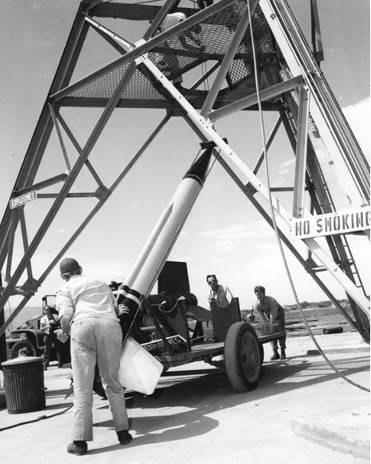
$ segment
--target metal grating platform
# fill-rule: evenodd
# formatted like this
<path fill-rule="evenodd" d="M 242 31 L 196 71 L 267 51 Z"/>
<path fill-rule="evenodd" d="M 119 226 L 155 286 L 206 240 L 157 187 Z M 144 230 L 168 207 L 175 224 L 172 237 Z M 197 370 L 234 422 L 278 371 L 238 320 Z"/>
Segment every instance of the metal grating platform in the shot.
<path fill-rule="evenodd" d="M 103 75 L 99 78 L 90 83 L 67 94 L 67 97 L 79 98 L 105 99 L 106 100 L 110 98 L 121 80 L 129 68 L 129 64 L 124 64 Z M 165 99 L 154 87 L 147 77 L 146 78 L 138 68 L 134 73 L 128 85 L 123 92 L 122 99 L 158 100 Z"/>
<path fill-rule="evenodd" d="M 237 0 L 220 10 L 200 23 L 191 26 L 180 33 L 171 37 L 152 49 L 147 55 L 169 80 L 173 80 L 178 78 L 188 71 L 204 63 L 211 62 L 221 62 L 227 52 L 240 20 L 246 9 L 246 2 Z M 120 64 L 90 81 L 65 92 L 60 104 L 83 106 L 94 104 L 98 101 L 106 101 L 112 96 L 115 89 L 129 67 L 129 63 Z M 144 75 L 140 67 L 138 67 L 123 92 L 119 106 L 160 106 L 165 106 L 169 99 L 168 95 L 156 81 Z M 254 82 L 250 34 L 250 28 L 248 28 L 241 42 L 234 59 L 231 64 L 226 77 L 228 85 L 220 91 L 225 95 L 226 91 L 247 83 L 249 87 L 254 88 Z M 259 7 L 257 7 L 253 17 L 253 26 L 257 51 L 257 58 L 260 65 L 267 67 L 270 63 L 276 70 L 277 82 L 280 82 L 277 66 L 278 62 L 270 29 Z M 201 90 L 196 90 L 194 94 L 200 96 Z"/>

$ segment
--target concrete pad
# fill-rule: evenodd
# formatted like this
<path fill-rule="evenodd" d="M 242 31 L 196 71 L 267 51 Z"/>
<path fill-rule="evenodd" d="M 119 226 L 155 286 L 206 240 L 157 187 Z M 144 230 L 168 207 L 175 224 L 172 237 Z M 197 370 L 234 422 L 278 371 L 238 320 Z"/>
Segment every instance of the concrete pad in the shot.
<path fill-rule="evenodd" d="M 370 455 L 370 411 L 369 407 L 362 407 L 357 409 L 334 411 L 330 414 L 323 413 L 318 415 L 301 417 L 291 421 L 292 430 L 297 434 L 307 439 L 311 440 L 329 448 L 337 450 L 347 454 L 360 457 L 369 461 Z M 347 333 L 318 335 L 315 338 L 322 350 L 333 360 L 334 356 L 339 354 L 370 355 L 370 347 L 362 338 L 358 333 L 352 332 Z M 294 345 L 298 352 L 304 351 L 304 347 L 307 342 L 311 343 L 313 347 L 307 350 L 307 355 L 316 356 L 322 356 L 310 337 L 306 337 L 301 340 L 296 338 Z M 369 389 L 369 380 L 363 386 Z M 293 344 L 293 340 L 289 340 L 289 344 Z"/>
<path fill-rule="evenodd" d="M 366 460 L 370 460 L 370 438 L 369 434 L 370 420 L 370 413 L 368 408 L 362 408 L 360 409 L 347 411 L 335 414 L 330 417 L 315 416 L 291 421 L 291 427 L 295 433 L 305 438 L 318 443 L 331 449 L 338 450 L 346 454 L 360 457 Z"/>
<path fill-rule="evenodd" d="M 347 333 L 331 334 L 324 334 L 316 335 L 315 339 L 319 345 L 327 353 L 344 353 L 348 351 L 357 351 L 370 352 L 370 347 L 362 338 L 358 332 L 345 332 Z M 301 337 L 292 337 L 288 338 L 288 352 L 290 353 L 290 347 L 292 347 L 292 354 L 296 356 L 300 354 L 306 354 L 306 350 L 316 350 L 317 347 L 309 335 Z"/>
<path fill-rule="evenodd" d="M 369 405 L 369 394 L 354 387 L 338 377 L 320 356 L 307 356 L 306 352 L 314 347 L 309 337 L 294 337 L 287 340 L 288 359 L 282 361 L 264 362 L 262 378 L 256 390 L 238 394 L 232 390 L 222 370 L 212 369 L 207 364 L 200 362 L 178 367 L 174 376 L 161 378 L 159 388 L 153 396 L 137 395 L 128 410 L 134 439 L 128 446 L 120 446 L 117 442 L 107 401 L 95 395 L 93 409 L 94 441 L 89 443 L 89 453 L 85 456 L 77 457 L 66 454 L 66 447 L 69 442 L 72 419 L 72 396 L 66 397 L 70 387 L 71 369 L 59 369 L 54 365 L 44 373 L 46 392 L 46 408 L 32 413 L 9 414 L 7 410 L 0 411 L 0 424 L 1 456 L 7 464 L 26 462 L 30 464 L 69 464 L 78 461 L 100 464 L 119 464 L 126 462 L 133 464 L 159 463 L 164 464 L 203 464 L 211 460 L 213 464 L 244 464 L 249 461 L 258 464 L 276 463 L 315 464 L 365 464 L 364 450 L 369 430 L 365 420 Z M 321 347 L 326 351 L 333 350 L 329 355 L 338 369 L 352 380 L 365 386 L 369 386 L 369 355 L 358 333 L 319 335 Z M 329 440 L 335 434 L 340 441 L 357 437 L 358 454 L 348 447 L 329 446 Z M 306 433 L 298 433 L 315 427 L 324 437 L 326 429 L 328 439 L 321 442 Z M 266 358 L 270 358 L 270 344 L 264 346 Z M 339 353 L 339 349 L 346 349 L 346 353 Z"/>

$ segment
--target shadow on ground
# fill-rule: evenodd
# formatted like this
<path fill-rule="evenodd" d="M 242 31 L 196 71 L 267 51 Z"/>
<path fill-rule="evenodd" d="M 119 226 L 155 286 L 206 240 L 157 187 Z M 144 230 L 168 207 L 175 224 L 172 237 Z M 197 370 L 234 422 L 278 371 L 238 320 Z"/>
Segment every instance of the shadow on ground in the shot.
<path fill-rule="evenodd" d="M 334 379 L 338 376 L 325 361 L 317 359 L 313 362 L 296 357 L 286 361 L 280 361 L 263 366 L 263 375 L 258 389 L 243 393 L 237 393 L 232 391 L 223 369 L 207 370 L 207 374 L 194 377 L 195 371 L 192 371 L 192 376 L 175 377 L 170 380 L 168 376 L 162 380 L 154 396 L 135 395 L 133 407 L 138 408 L 151 408 L 151 416 L 137 416 L 130 414 L 131 428 L 139 435 L 129 446 L 133 446 L 178 440 L 204 434 L 217 427 L 220 422 L 207 416 L 220 409 L 231 408 L 242 403 L 254 403 L 263 398 L 322 383 Z M 336 367 L 346 376 L 368 370 L 368 356 L 363 356 L 336 360 Z M 154 408 L 173 408 L 184 406 L 191 410 L 166 415 L 162 414 L 156 415 L 152 412 Z M 113 421 L 96 422 L 93 426 L 113 428 Z M 90 454 L 104 452 L 117 449 L 116 445 L 96 450 L 92 450 Z M 295 376 L 295 382 L 285 380 Z M 107 403 L 98 409 L 109 408 Z M 167 384 L 171 382 L 170 386 L 163 387 L 163 381 Z"/>

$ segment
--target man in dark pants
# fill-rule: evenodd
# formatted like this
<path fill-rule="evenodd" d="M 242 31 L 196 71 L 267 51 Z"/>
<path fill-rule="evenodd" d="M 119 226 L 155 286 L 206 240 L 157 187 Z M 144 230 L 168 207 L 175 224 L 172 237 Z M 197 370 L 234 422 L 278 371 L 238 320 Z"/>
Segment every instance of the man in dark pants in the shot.
<path fill-rule="evenodd" d="M 272 340 L 273 355 L 271 360 L 286 359 L 286 354 L 285 352 L 286 346 L 285 317 L 284 310 L 278 302 L 274 298 L 265 295 L 265 288 L 262 286 L 255 286 L 254 291 L 258 300 L 254 308 L 262 320 L 268 320 L 272 322 L 278 322 L 279 330 L 284 332 L 284 335 L 278 339 L 280 346 L 280 355 L 278 352 L 278 343 L 276 338 L 273 342 Z"/>
<path fill-rule="evenodd" d="M 40 329 L 44 331 L 45 335 L 45 344 L 44 359 L 43 363 L 44 367 L 44 370 L 46 370 L 49 364 L 51 355 L 51 351 L 53 346 L 54 345 L 58 362 L 58 367 L 62 367 L 63 362 L 62 359 L 61 345 L 60 341 L 56 338 L 55 331 L 59 326 L 59 319 L 55 312 L 51 308 L 47 307 L 44 310 L 44 314 L 40 321 Z"/>

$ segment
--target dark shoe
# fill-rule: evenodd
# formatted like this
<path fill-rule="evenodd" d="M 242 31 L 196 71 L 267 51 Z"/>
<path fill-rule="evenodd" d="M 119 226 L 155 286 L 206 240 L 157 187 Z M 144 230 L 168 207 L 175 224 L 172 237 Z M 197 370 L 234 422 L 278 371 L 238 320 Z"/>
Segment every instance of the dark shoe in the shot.
<path fill-rule="evenodd" d="M 120 443 L 120 444 L 124 445 L 129 443 L 133 439 L 131 435 L 128 430 L 124 430 L 117 432 L 118 439 Z"/>
<path fill-rule="evenodd" d="M 282 360 L 286 359 L 286 357 L 285 350 L 283 349 L 281 349 L 280 359 Z"/>
<path fill-rule="evenodd" d="M 83 455 L 87 453 L 87 445 L 86 441 L 74 441 L 68 445 L 67 450 L 68 453 L 78 455 Z"/>
<path fill-rule="evenodd" d="M 276 360 L 280 359 L 280 358 L 279 354 L 277 350 L 274 350 L 273 355 L 271 358 L 271 360 Z"/>

